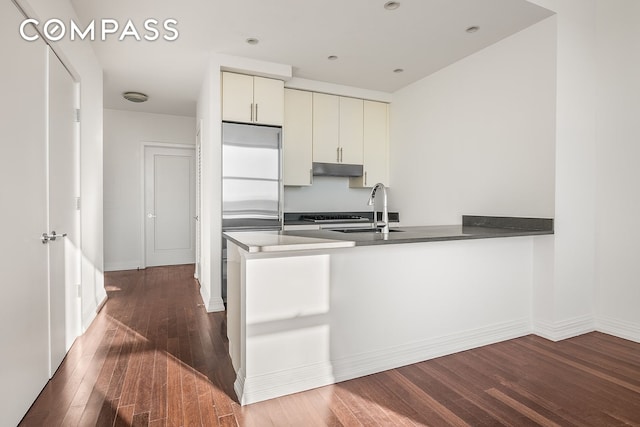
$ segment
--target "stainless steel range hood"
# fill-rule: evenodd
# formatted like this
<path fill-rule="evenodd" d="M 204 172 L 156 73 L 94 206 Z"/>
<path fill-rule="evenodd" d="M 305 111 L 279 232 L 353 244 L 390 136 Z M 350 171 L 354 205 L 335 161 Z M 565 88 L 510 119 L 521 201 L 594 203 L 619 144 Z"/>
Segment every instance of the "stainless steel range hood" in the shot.
<path fill-rule="evenodd" d="M 363 165 L 347 164 L 319 163 L 315 162 L 313 164 L 313 176 L 323 176 L 346 177 L 359 177 L 363 175 Z"/>

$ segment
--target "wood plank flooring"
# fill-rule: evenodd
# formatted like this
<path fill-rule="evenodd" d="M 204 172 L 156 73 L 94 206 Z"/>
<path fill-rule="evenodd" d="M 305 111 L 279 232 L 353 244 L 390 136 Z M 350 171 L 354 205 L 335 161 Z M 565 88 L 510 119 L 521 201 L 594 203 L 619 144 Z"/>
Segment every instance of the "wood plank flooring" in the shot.
<path fill-rule="evenodd" d="M 234 373 L 228 356 L 224 313 L 206 313 L 193 274 L 193 266 L 152 267 L 146 270 L 107 273 L 105 279 L 109 300 L 87 332 L 76 341 L 60 368 L 22 421 L 23 426 L 414 426 L 492 426 L 499 425 L 522 426 L 640 426 L 640 344 L 599 333 L 592 333 L 556 343 L 534 336 L 528 336 L 293 395 L 242 407 L 238 405 L 233 390 Z"/>

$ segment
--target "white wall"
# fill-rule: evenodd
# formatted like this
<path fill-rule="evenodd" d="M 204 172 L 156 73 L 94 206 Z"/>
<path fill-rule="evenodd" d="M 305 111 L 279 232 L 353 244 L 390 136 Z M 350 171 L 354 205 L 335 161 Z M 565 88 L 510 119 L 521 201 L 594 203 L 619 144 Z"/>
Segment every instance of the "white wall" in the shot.
<path fill-rule="evenodd" d="M 221 177 L 221 71 L 231 71 L 285 80 L 291 79 L 292 66 L 220 54 L 213 54 L 210 59 L 203 81 L 197 104 L 197 118 L 201 125 L 201 156 L 202 160 L 201 175 L 201 254 L 200 258 L 201 268 L 200 280 L 202 297 L 208 311 L 221 311 L 225 310 L 221 294 L 221 250 L 222 239 L 221 190 L 222 186 Z"/>
<path fill-rule="evenodd" d="M 144 200 L 142 187 L 143 151 L 143 143 L 165 143 L 191 145 L 195 145 L 196 125 L 196 118 L 168 115 L 104 109 L 104 249 L 105 271 L 133 269 L 144 266 L 143 237 L 142 221 L 141 217 Z"/>
<path fill-rule="evenodd" d="M 221 173 L 221 93 L 220 87 L 221 83 L 220 69 L 215 61 L 211 60 L 204 79 L 197 105 L 197 118 L 201 126 L 201 190 L 200 199 L 201 203 L 200 254 L 200 291 L 207 311 L 224 311 L 224 304 L 221 295 Z"/>
<path fill-rule="evenodd" d="M 535 319 L 534 329 L 541 335 L 553 339 L 560 339 L 594 329 L 595 255 L 595 133 L 596 104 L 594 94 L 596 85 L 595 56 L 596 27 L 595 22 L 596 11 L 594 0 L 531 0 L 536 4 L 556 12 L 557 37 L 556 98 L 555 236 L 553 245 L 539 245 L 536 256 L 552 260 L 553 264 L 544 267 L 554 272 L 547 276 L 547 283 L 540 283 L 533 289 L 537 294 L 535 311 L 538 315 Z"/>
<path fill-rule="evenodd" d="M 286 186 L 284 192 L 284 212 L 291 212 L 358 211 L 371 211 L 372 207 L 367 205 L 370 193 L 370 189 L 365 189 L 349 188 L 349 178 L 345 177 L 320 177 L 314 177 L 313 185 L 302 187 L 294 187 Z"/>
<path fill-rule="evenodd" d="M 104 289 L 103 264 L 103 178 L 102 174 L 103 156 L 103 121 L 102 112 L 103 86 L 102 69 L 89 43 L 72 42 L 65 38 L 51 46 L 80 84 L 81 121 L 80 125 L 81 153 L 81 205 L 82 297 L 82 327 L 87 328 L 96 315 L 96 309 L 107 296 Z M 38 19 L 42 22 L 54 17 L 66 22 L 78 19 L 69 0 L 22 0 L 18 2 L 30 17 Z"/>
<path fill-rule="evenodd" d="M 640 157 L 640 123 L 638 119 L 640 94 L 640 31 L 637 26 L 637 19 L 640 15 L 640 3 L 635 0 L 597 0 L 597 23 L 598 41 L 597 45 L 598 81 L 596 86 L 597 108 L 596 148 L 597 160 L 597 285 L 597 307 L 598 329 L 616 334 L 640 342 L 640 286 L 637 281 L 640 276 L 639 250 L 640 230 L 636 225 L 640 208 L 640 193 L 637 186 L 640 181 L 640 168 L 638 164 Z"/>
<path fill-rule="evenodd" d="M 555 83 L 555 20 L 547 19 L 394 93 L 391 109 L 390 158 L 390 180 L 393 184 L 389 200 L 400 211 L 404 225 L 459 224 L 463 214 L 554 217 Z"/>

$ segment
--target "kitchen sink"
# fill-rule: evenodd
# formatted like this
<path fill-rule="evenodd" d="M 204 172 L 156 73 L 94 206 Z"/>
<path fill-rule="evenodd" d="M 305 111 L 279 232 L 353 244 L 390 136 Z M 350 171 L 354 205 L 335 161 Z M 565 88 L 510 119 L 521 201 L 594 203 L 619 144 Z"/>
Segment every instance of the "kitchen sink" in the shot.
<path fill-rule="evenodd" d="M 338 229 L 332 229 L 329 231 L 335 231 L 345 233 L 381 233 L 381 229 L 367 228 L 342 228 Z M 390 229 L 389 232 L 401 232 L 404 230 Z"/>

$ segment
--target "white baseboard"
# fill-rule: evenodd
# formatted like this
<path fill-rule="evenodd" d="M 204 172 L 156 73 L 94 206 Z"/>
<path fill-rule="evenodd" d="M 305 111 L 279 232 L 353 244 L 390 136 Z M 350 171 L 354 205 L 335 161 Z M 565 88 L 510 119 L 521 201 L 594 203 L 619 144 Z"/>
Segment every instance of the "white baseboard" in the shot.
<path fill-rule="evenodd" d="M 207 313 L 208 312 L 217 312 L 224 311 L 226 310 L 223 299 L 219 296 L 215 296 L 217 297 L 210 297 L 208 300 L 208 304 L 206 304 Z"/>
<path fill-rule="evenodd" d="M 530 334 L 531 330 L 529 319 L 524 318 L 474 329 L 437 338 L 374 351 L 344 358 L 257 376 L 246 377 L 243 368 L 238 371 L 234 387 L 240 403 L 244 405 L 265 400 L 379 372 L 470 349 Z"/>
<path fill-rule="evenodd" d="M 82 324 L 81 326 L 82 330 L 80 334 L 78 335 L 81 335 L 85 333 L 88 329 L 97 316 L 98 313 L 94 307 L 93 309 L 89 310 L 82 314 Z"/>
<path fill-rule="evenodd" d="M 222 300 L 221 296 L 212 297 L 209 291 L 209 289 L 204 286 L 200 285 L 200 294 L 204 304 L 207 312 L 216 312 L 225 311 L 224 301 Z"/>
<path fill-rule="evenodd" d="M 200 294 L 206 309 L 208 307 L 208 303 L 210 298 L 210 294 L 208 288 L 204 287 L 205 286 L 200 285 Z"/>
<path fill-rule="evenodd" d="M 636 342 L 640 343 L 640 326 L 639 324 L 617 319 L 605 317 L 598 317 L 596 320 L 597 331 Z"/>
<path fill-rule="evenodd" d="M 105 272 L 113 271 L 136 270 L 140 267 L 140 263 L 136 261 L 126 262 L 105 262 L 104 267 Z"/>
<path fill-rule="evenodd" d="M 244 371 L 245 370 L 241 369 L 236 373 L 236 379 L 234 383 L 234 390 L 238 399 L 238 401 L 242 405 L 244 405 L 248 403 L 243 403 L 243 399 L 242 399 L 244 387 L 245 377 Z"/>
<path fill-rule="evenodd" d="M 459 352 L 530 334 L 531 329 L 528 317 L 517 320 L 470 330 L 445 336 L 358 355 L 333 361 L 333 366 L 335 381 L 338 382 L 408 365 L 442 356 Z"/>
<path fill-rule="evenodd" d="M 272 373 L 254 376 L 250 377 L 246 377 L 243 369 L 239 370 L 234 386 L 237 395 L 241 405 L 245 405 L 262 401 L 311 389 L 335 383 L 332 366 L 330 362 L 325 362 Z"/>
<path fill-rule="evenodd" d="M 533 333 L 544 338 L 554 341 L 559 341 L 587 333 L 592 332 L 596 330 L 596 323 L 592 315 L 585 315 L 557 322 L 551 322 L 538 320 L 534 321 L 533 328 Z"/>
<path fill-rule="evenodd" d="M 519 337 L 533 333 L 553 341 L 558 341 L 597 330 L 601 332 L 638 342 L 640 342 L 640 325 L 629 322 L 608 318 L 598 318 L 597 322 L 590 314 L 558 322 L 536 321 L 532 330 L 529 318 L 524 318 L 440 337 L 351 356 L 345 358 L 246 378 L 243 368 L 238 372 L 234 387 L 241 405 L 249 404 L 376 373 L 454 353 Z"/>

